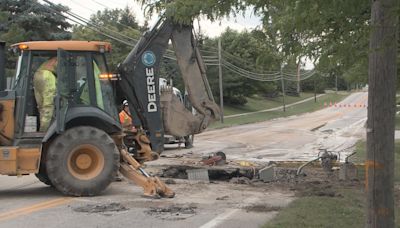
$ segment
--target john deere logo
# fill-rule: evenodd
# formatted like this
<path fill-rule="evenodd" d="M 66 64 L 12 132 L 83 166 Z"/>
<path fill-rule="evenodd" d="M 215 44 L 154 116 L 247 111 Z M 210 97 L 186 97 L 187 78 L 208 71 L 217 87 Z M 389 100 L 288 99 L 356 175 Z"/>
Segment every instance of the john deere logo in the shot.
<path fill-rule="evenodd" d="M 147 51 L 143 53 L 142 57 L 142 61 L 145 66 L 150 67 L 154 65 L 156 61 L 156 57 L 152 51 Z"/>

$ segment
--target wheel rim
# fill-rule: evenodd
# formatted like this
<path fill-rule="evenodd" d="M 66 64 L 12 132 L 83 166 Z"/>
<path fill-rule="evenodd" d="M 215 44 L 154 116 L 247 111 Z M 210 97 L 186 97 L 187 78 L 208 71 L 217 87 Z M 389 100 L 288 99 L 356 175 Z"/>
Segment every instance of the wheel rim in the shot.
<path fill-rule="evenodd" d="M 68 158 L 68 162 L 67 162 L 69 173 L 76 178 L 82 180 L 88 180 L 94 178 L 100 174 L 104 167 L 104 157 L 100 150 L 96 147 L 92 145 L 86 144 L 85 145 L 81 145 L 73 149 Z"/>

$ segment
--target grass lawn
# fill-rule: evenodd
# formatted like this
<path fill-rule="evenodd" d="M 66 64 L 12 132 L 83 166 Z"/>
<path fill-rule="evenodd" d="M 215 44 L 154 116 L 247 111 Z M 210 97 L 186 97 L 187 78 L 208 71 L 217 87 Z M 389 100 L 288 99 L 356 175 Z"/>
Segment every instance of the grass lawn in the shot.
<path fill-rule="evenodd" d="M 248 115 L 230 118 L 225 118 L 224 123 L 216 122 L 211 125 L 210 128 L 220 128 L 250 123 L 259 122 L 281 117 L 285 117 L 304 113 L 311 112 L 324 108 L 324 103 L 334 102 L 338 102 L 348 96 L 348 94 L 339 94 L 331 93 L 318 98 L 315 104 L 314 99 L 291 107 L 287 107 L 285 112 L 282 110 L 267 112 L 251 114 Z M 240 108 L 236 107 L 229 107 L 224 108 L 225 112 L 224 111 L 225 116 L 228 115 L 243 113 L 257 111 L 281 106 L 282 104 L 281 97 L 272 100 L 263 98 L 250 98 L 248 103 L 244 106 Z M 287 96 L 286 99 L 287 104 L 296 102 L 313 96 L 313 94 L 303 94 L 299 97 L 291 97 Z"/>
<path fill-rule="evenodd" d="M 355 163 L 364 162 L 366 158 L 366 143 L 363 139 L 356 144 L 356 149 L 357 153 L 352 157 L 349 160 Z M 395 143 L 395 182 L 396 184 L 400 184 L 400 140 L 396 140 Z"/>
<path fill-rule="evenodd" d="M 334 190 L 342 196 L 340 197 L 314 196 L 298 198 L 287 207 L 281 210 L 279 214 L 274 219 L 263 226 L 265 228 L 314 227 L 336 227 L 340 228 L 351 227 L 364 227 L 365 219 L 365 198 L 363 187 L 344 187 L 336 186 Z M 400 185 L 400 141 L 396 141 L 395 160 L 395 185 Z M 350 160 L 354 162 L 363 162 L 366 156 L 365 147 L 366 149 L 365 141 L 358 142 L 356 147 L 357 153 Z M 396 209 L 395 215 L 396 217 L 396 224 L 400 225 L 400 204 L 398 199 L 395 199 Z"/>
<path fill-rule="evenodd" d="M 283 103 L 282 96 L 281 96 L 274 98 L 267 98 L 261 97 L 255 96 L 257 97 L 253 97 L 247 98 L 247 102 L 245 105 L 241 106 L 228 106 L 228 105 L 224 107 L 224 115 L 226 116 L 230 115 L 256 111 L 273 108 L 277 107 L 282 106 Z M 314 94 L 312 93 L 301 93 L 299 97 L 290 96 L 286 96 L 285 99 L 285 103 L 288 104 L 297 102 L 314 96 Z"/>
<path fill-rule="evenodd" d="M 361 190 L 343 189 L 339 191 L 342 197 L 314 196 L 304 197 L 297 199 L 284 209 L 270 222 L 263 226 L 263 228 L 290 228 L 299 227 L 310 228 L 331 227 L 346 228 L 363 227 L 363 222 L 365 221 L 363 192 Z"/>

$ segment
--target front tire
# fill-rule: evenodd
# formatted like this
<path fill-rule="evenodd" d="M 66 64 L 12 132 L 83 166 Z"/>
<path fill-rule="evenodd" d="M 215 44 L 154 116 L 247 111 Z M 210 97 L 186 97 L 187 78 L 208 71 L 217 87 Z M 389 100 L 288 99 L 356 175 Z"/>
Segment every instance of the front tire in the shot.
<path fill-rule="evenodd" d="M 119 152 L 114 142 L 108 134 L 101 130 L 93 127 L 86 126 L 82 126 L 69 129 L 55 139 L 48 148 L 46 159 L 46 167 L 49 178 L 54 187 L 64 194 L 75 196 L 93 196 L 98 194 L 107 188 L 117 174 L 119 167 Z"/>

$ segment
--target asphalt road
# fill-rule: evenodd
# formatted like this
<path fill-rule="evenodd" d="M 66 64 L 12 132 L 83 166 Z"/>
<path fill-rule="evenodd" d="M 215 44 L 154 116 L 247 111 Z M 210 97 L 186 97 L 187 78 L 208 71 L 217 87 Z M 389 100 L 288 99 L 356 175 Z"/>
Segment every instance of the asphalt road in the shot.
<path fill-rule="evenodd" d="M 258 123 L 244 125 L 221 129 L 208 131 L 196 136 L 195 137 L 195 147 L 190 150 L 180 150 L 173 146 L 164 152 L 164 156 L 171 157 L 178 155 L 184 155 L 196 159 L 209 153 L 219 151 L 223 151 L 227 156 L 227 160 L 240 161 L 244 160 L 248 161 L 265 163 L 271 161 L 308 161 L 316 157 L 320 149 L 326 149 L 340 154 L 341 160 L 344 160 L 345 156 L 352 152 L 352 148 L 359 139 L 366 137 L 364 128 L 367 118 L 367 110 L 368 96 L 366 92 L 358 92 L 350 95 L 341 102 L 337 104 L 326 103 L 327 107 L 318 111 L 310 113 Z M 172 163 L 180 162 L 179 159 L 160 159 L 157 163 Z"/>
<path fill-rule="evenodd" d="M 74 198 L 63 196 L 53 189 L 41 183 L 33 176 L 26 176 L 21 178 L 0 176 L 0 227 L 59 227 L 186 227 L 258 227 L 277 213 L 274 209 L 267 212 L 256 208 L 269 207 L 283 207 L 293 200 L 293 192 L 278 190 L 273 188 L 220 182 L 210 183 L 192 183 L 182 180 L 170 186 L 177 194 L 174 199 L 149 199 L 141 197 L 141 189 L 125 181 L 113 183 L 101 196 Z M 162 164 L 177 163 L 185 163 L 185 159 L 197 159 L 206 154 L 220 150 L 224 151 L 230 161 L 246 161 L 262 163 L 280 160 L 310 160 L 316 156 L 320 147 L 342 153 L 342 158 L 352 150 L 343 150 L 353 145 L 359 139 L 365 137 L 365 129 L 367 93 L 354 93 L 338 105 L 315 112 L 293 117 L 217 130 L 208 131 L 196 137 L 194 149 L 170 149 L 165 151 L 165 157 L 148 164 L 148 168 Z"/>

